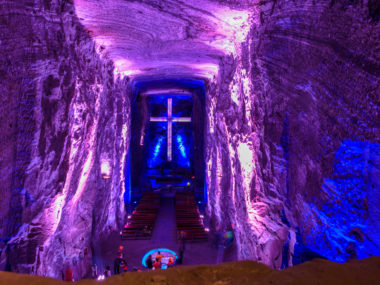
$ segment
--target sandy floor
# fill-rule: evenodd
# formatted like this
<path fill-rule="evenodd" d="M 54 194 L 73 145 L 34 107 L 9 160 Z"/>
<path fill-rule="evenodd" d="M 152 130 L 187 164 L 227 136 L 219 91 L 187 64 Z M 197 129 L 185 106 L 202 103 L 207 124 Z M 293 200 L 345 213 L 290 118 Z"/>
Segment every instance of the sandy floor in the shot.
<path fill-rule="evenodd" d="M 145 285 L 143 284 L 170 285 L 186 284 L 207 285 L 219 285 L 288 284 L 332 284 L 336 285 L 345 284 L 375 285 L 380 283 L 380 257 L 373 257 L 363 260 L 357 260 L 341 264 L 323 260 L 316 260 L 282 271 L 275 271 L 261 264 L 249 261 L 227 263 L 214 266 L 184 266 L 166 270 L 162 270 L 138 273 L 138 272 L 120 274 L 100 282 L 105 285 L 112 284 Z M 61 281 L 48 278 L 9 273 L 4 272 L 0 272 L 0 284 L 38 285 L 68 284 Z M 77 283 L 83 285 L 99 284 L 100 281 L 88 280 L 84 280 Z"/>

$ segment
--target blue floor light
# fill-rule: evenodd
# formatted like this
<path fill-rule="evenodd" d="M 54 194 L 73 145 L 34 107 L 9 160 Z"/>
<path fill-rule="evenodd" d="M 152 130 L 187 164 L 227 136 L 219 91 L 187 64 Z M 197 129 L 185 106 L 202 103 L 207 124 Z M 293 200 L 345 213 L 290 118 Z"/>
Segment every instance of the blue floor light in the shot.
<path fill-rule="evenodd" d="M 146 261 L 150 254 L 151 255 L 159 251 L 162 252 L 160 253 L 166 252 L 170 253 L 175 259 L 176 261 L 178 258 L 177 254 L 173 251 L 169 249 L 163 248 L 157 248 L 149 251 L 143 256 L 142 261 L 142 265 L 145 267 L 147 267 Z"/>

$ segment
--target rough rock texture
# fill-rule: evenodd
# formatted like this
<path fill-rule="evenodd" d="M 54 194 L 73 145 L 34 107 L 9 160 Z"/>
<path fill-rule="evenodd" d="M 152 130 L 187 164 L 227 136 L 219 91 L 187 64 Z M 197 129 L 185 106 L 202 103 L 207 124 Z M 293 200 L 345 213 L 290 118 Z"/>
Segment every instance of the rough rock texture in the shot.
<path fill-rule="evenodd" d="M 118 230 L 124 218 L 122 193 L 124 158 L 128 146 L 129 100 L 127 96 L 127 81 L 114 78 L 112 61 L 102 58 L 102 54 L 78 21 L 72 4 L 67 1 L 1 1 L 1 26 L 0 63 L 1 117 L 2 136 L 1 147 L 1 237 L 12 237 L 2 252 L 2 266 L 11 266 L 12 271 L 47 275 L 60 278 L 66 267 L 76 267 L 77 279 L 85 274 L 91 261 L 93 246 L 111 230 Z M 111 179 L 102 179 L 103 174 Z"/>
<path fill-rule="evenodd" d="M 308 247 L 333 260 L 343 261 L 349 258 L 378 255 L 380 251 L 379 239 L 374 237 L 374 231 L 379 236 L 379 218 L 378 183 L 368 183 L 379 179 L 379 164 L 378 156 L 380 132 L 379 126 L 380 74 L 380 33 L 377 8 L 377 17 L 373 16 L 372 4 L 349 1 L 268 1 L 251 10 L 250 31 L 244 43 L 236 48 L 235 55 L 223 57 L 218 78 L 210 82 L 207 109 L 209 118 L 207 140 L 208 187 L 210 196 L 209 213 L 216 229 L 234 228 L 238 249 L 238 257 L 257 260 L 275 268 L 292 265 L 295 243 L 304 243 Z M 357 144 L 352 159 L 338 154 L 335 161 L 335 153 L 345 144 Z M 329 186 L 329 180 L 339 178 L 340 190 Z"/>
<path fill-rule="evenodd" d="M 202 78 L 207 82 L 205 140 L 207 188 L 209 196 L 208 211 L 213 229 L 218 231 L 233 228 L 239 259 L 254 259 L 275 268 L 292 265 L 298 257 L 299 250 L 303 245 L 336 261 L 379 254 L 379 169 L 380 37 L 378 1 L 325 0 L 221 1 L 171 1 L 149 0 L 138 1 L 50 0 L 2 0 L 0 22 L 0 84 L 1 170 L 0 233 L 2 238 L 13 236 L 6 248 L 2 248 L 1 263 L 17 271 L 60 277 L 65 267 L 75 267 L 76 278 L 85 275 L 97 244 L 109 231 L 118 229 L 123 218 L 124 159 L 129 143 L 129 103 L 127 79 L 116 79 L 115 74 L 136 79 L 140 76 Z"/>
<path fill-rule="evenodd" d="M 194 284 L 214 285 L 267 284 L 367 284 L 377 284 L 380 266 L 380 262 L 378 257 L 373 257 L 363 260 L 350 261 L 344 264 L 334 263 L 329 261 L 317 260 L 310 262 L 281 271 L 277 271 L 258 263 L 250 261 L 244 261 L 228 263 L 216 266 L 190 266 L 173 268 L 173 269 L 144 272 L 128 273 L 106 279 L 100 284 L 150 284 L 155 285 Z M 47 285 L 54 284 L 68 284 L 65 282 L 47 278 L 0 272 L 0 285 L 20 284 L 18 285 L 29 284 Z M 91 280 L 84 280 L 79 283 L 74 284 L 99 284 L 99 281 Z"/>
<path fill-rule="evenodd" d="M 249 13 L 241 9 L 236 9 L 218 1 L 201 0 L 184 2 L 176 0 L 163 1 L 159 0 L 124 1 L 116 0 L 103 1 L 85 0 L 75 0 L 76 10 L 81 22 L 90 32 L 97 43 L 102 46 L 115 63 L 117 73 L 134 77 L 150 75 L 155 77 L 159 75 L 196 77 L 210 78 L 218 72 L 218 63 L 220 58 L 233 49 L 233 37 L 244 33 L 249 28 L 248 17 Z"/>

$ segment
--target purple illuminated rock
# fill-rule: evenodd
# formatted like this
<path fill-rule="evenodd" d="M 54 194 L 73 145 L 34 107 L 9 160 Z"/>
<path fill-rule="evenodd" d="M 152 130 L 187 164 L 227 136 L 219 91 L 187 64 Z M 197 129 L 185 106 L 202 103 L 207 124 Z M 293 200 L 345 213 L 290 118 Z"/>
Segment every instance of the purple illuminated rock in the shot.
<path fill-rule="evenodd" d="M 136 1 L 52 0 L 16 1 L 6 0 L 1 4 L 0 29 L 0 86 L 1 168 L 0 237 L 13 236 L 7 247 L 1 244 L 1 266 L 11 265 L 13 271 L 47 275 L 60 278 L 66 268 L 75 268 L 75 278 L 83 277 L 89 269 L 96 246 L 111 231 L 118 231 L 124 218 L 124 177 L 125 159 L 129 146 L 131 81 L 147 75 L 153 78 L 203 78 L 206 84 L 205 156 L 208 197 L 208 213 L 213 231 L 234 230 L 238 259 L 254 259 L 275 268 L 293 265 L 300 244 L 336 260 L 379 254 L 378 201 L 379 154 L 380 49 L 379 8 L 375 1 L 206 1 Z M 341 155 L 342 148 L 357 154 L 361 164 L 348 155 Z M 337 211 L 341 201 L 352 212 Z M 354 197 L 359 189 L 362 196 Z"/>
<path fill-rule="evenodd" d="M 354 190 L 339 194 L 339 199 L 330 211 L 335 213 L 330 220 L 323 218 L 327 213 L 325 204 L 334 193 L 327 194 L 322 182 L 333 175 L 335 154 L 344 141 L 368 141 L 374 144 L 373 151 L 363 156 L 363 165 L 376 164 L 373 169 L 379 169 L 379 164 L 374 163 L 379 143 L 379 80 L 380 70 L 378 18 L 372 17 L 368 6 L 339 1 L 330 3 L 310 1 L 299 3 L 288 1 L 272 1 L 260 6 L 259 22 L 253 22 L 247 40 L 241 45 L 241 53 L 232 59 L 226 56 L 222 61 L 220 77 L 209 84 L 209 98 L 207 108 L 209 123 L 207 138 L 207 153 L 209 202 L 209 213 L 216 229 L 233 228 L 236 236 L 239 258 L 258 260 L 276 268 L 293 264 L 294 244 L 302 242 L 308 247 L 333 260 L 342 261 L 350 257 L 348 244 L 354 245 L 360 257 L 379 254 L 379 241 L 373 241 L 373 232 L 379 233 L 378 227 L 369 220 L 379 216 L 376 209 L 369 210 L 366 218 L 360 217 L 359 213 L 366 208 L 364 201 L 369 200 L 379 206 L 371 187 L 379 188 L 366 183 L 353 187 L 362 187 L 363 197 L 358 203 L 349 199 Z M 345 200 L 344 207 L 351 208 L 350 225 L 359 224 L 367 243 L 374 243 L 368 249 L 345 228 L 348 216 L 337 216 L 338 209 Z M 379 173 L 364 167 L 359 170 L 361 176 L 373 181 L 377 180 Z"/>
<path fill-rule="evenodd" d="M 119 229 L 124 219 L 123 184 L 123 167 L 129 139 L 129 100 L 127 96 L 127 80 L 114 78 L 113 62 L 103 56 L 77 18 L 73 5 L 65 1 L 35 1 L 29 4 L 24 1 L 7 1 L 2 5 L 1 72 L 2 76 L 1 85 L 2 94 L 1 120 L 5 138 L 1 145 L 2 202 L 1 207 L 1 237 L 14 236 L 2 252 L 2 265 L 9 263 L 13 271 L 61 277 L 66 268 L 75 268 L 75 278 L 81 278 L 89 269 L 92 253 L 92 244 L 106 237 L 108 232 Z M 101 166 L 107 162 L 109 166 L 106 175 L 111 178 L 104 181 Z"/>

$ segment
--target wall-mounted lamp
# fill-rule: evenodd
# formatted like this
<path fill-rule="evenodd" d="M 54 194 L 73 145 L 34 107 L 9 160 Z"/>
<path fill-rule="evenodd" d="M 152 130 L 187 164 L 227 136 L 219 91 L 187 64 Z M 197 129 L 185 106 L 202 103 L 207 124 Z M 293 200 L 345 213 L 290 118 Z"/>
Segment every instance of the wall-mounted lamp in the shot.
<path fill-rule="evenodd" d="M 111 169 L 110 162 L 107 160 L 103 160 L 101 163 L 101 173 L 102 179 L 110 179 L 111 177 Z"/>
<path fill-rule="evenodd" d="M 140 146 L 143 146 L 144 144 L 145 133 L 143 130 L 140 137 Z"/>

